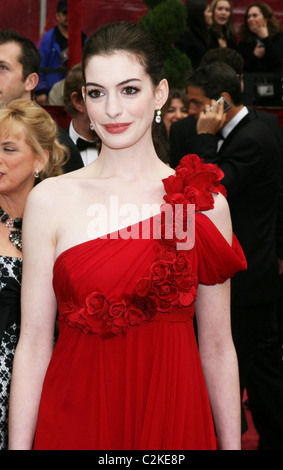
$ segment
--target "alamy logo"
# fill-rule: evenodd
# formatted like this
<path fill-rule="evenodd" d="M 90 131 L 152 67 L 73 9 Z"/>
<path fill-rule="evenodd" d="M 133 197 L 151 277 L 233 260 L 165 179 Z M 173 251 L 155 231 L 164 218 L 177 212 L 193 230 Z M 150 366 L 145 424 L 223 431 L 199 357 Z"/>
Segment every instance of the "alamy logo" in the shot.
<path fill-rule="evenodd" d="M 118 197 L 111 195 L 109 207 L 98 203 L 90 205 L 87 212 L 87 216 L 91 218 L 88 224 L 88 235 L 89 239 L 102 238 L 107 238 L 114 239 L 118 238 L 127 239 L 131 238 L 138 239 L 162 239 L 166 244 L 175 245 L 177 250 L 188 250 L 193 248 L 195 241 L 195 204 L 177 204 L 173 205 L 164 203 L 161 207 L 157 204 L 142 204 L 140 208 L 135 205 L 130 203 L 119 205 Z M 139 228 L 137 231 L 137 224 Z"/>

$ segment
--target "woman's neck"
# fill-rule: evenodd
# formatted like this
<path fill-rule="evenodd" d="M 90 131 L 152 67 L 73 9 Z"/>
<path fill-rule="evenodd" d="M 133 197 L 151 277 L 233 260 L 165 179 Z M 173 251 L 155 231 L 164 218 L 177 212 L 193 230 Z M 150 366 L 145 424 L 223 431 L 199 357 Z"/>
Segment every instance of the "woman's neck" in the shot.
<path fill-rule="evenodd" d="M 154 180 L 159 178 L 160 171 L 163 171 L 164 164 L 158 157 L 155 151 L 153 144 L 145 145 L 143 144 L 134 147 L 124 148 L 119 150 L 106 147 L 102 145 L 101 151 L 96 163 L 96 171 L 98 171 L 100 177 L 118 177 L 125 181 L 135 181 L 139 179 L 150 179 Z"/>
<path fill-rule="evenodd" d="M 12 218 L 22 218 L 23 216 L 24 208 L 27 195 L 23 197 L 23 195 L 22 194 L 20 198 L 15 195 L 8 195 L 0 194 L 0 207 Z"/>

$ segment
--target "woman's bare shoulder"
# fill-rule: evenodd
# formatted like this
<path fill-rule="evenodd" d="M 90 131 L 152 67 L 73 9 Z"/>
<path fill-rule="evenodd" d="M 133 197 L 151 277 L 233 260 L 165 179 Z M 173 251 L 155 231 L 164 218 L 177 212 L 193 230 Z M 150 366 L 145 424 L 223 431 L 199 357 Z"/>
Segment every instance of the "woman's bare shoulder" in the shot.
<path fill-rule="evenodd" d="M 32 208 L 32 210 L 38 209 L 51 210 L 57 209 L 61 205 L 61 201 L 66 201 L 71 199 L 74 189 L 75 185 L 73 184 L 71 179 L 64 178 L 59 176 L 48 178 L 42 181 L 35 186 L 29 194 L 26 203 L 26 207 L 25 212 L 28 208 Z"/>
<path fill-rule="evenodd" d="M 222 234 L 226 239 L 231 244 L 232 236 L 232 226 L 229 206 L 227 201 L 225 197 L 220 193 L 216 194 L 212 192 L 214 200 L 214 207 L 208 211 L 202 212 L 209 218 Z"/>

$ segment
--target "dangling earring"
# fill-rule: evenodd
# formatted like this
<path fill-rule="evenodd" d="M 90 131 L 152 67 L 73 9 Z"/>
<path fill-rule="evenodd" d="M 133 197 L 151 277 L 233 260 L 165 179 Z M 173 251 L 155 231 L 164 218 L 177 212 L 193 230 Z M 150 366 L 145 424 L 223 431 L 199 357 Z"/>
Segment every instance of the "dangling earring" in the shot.
<path fill-rule="evenodd" d="M 94 124 L 90 123 L 90 130 L 93 131 L 94 129 L 93 125 Z"/>
<path fill-rule="evenodd" d="M 159 124 L 161 121 L 161 110 L 157 110 L 156 116 L 155 118 L 155 122 Z"/>
<path fill-rule="evenodd" d="M 39 178 L 39 172 L 37 168 L 35 174 L 34 172 L 34 177 L 37 178 Z"/>

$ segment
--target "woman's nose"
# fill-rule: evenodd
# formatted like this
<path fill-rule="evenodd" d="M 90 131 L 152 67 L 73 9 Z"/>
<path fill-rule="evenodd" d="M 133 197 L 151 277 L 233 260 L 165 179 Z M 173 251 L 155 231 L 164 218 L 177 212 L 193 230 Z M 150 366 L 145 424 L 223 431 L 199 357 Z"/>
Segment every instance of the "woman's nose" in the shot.
<path fill-rule="evenodd" d="M 120 115 L 122 111 L 122 106 L 121 102 L 119 98 L 116 94 L 109 94 L 106 101 L 106 113 L 109 117 L 114 118 Z"/>

